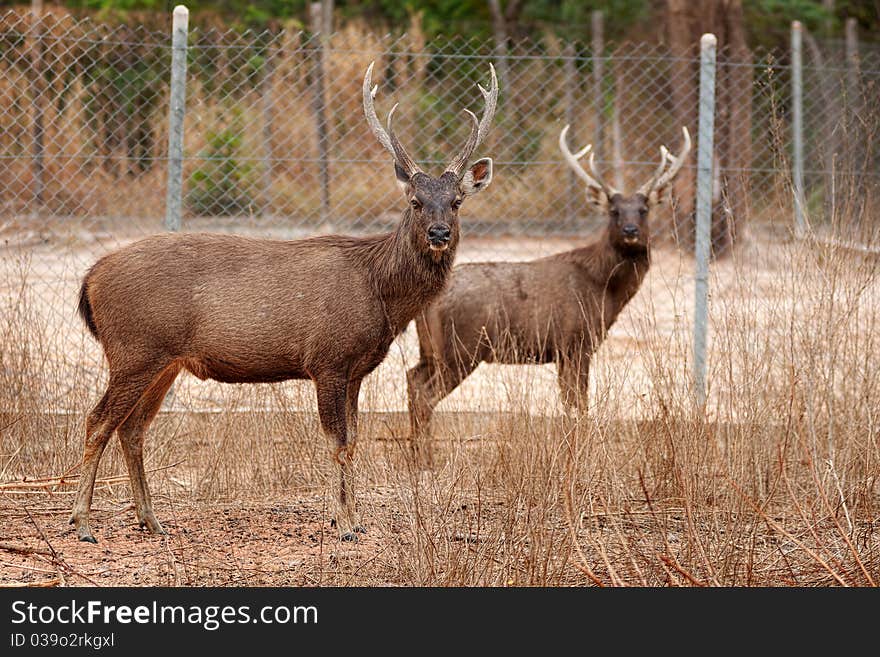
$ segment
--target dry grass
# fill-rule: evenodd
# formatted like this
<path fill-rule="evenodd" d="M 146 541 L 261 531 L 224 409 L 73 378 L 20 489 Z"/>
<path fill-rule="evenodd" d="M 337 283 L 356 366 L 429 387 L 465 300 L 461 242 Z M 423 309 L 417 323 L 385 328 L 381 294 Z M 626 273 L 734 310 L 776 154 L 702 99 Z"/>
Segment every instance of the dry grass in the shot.
<path fill-rule="evenodd" d="M 83 416 L 99 396 L 105 375 L 99 352 L 74 315 L 76 283 L 87 264 L 110 245 L 42 246 L 4 251 L 0 319 L 0 581 L 119 584 L 402 585 L 874 586 L 880 581 L 880 358 L 878 258 L 819 243 L 757 234 L 732 257 L 712 266 L 709 401 L 705 410 L 694 409 L 689 386 L 693 262 L 661 248 L 644 287 L 623 314 L 593 362 L 591 412 L 576 419 L 560 413 L 553 366 L 483 366 L 443 403 L 434 421 L 437 465 L 430 473 L 413 469 L 407 457 L 404 372 L 417 358 L 412 328 L 395 344 L 387 360 L 365 383 L 358 474 L 361 508 L 370 533 L 354 549 L 338 545 L 329 523 L 329 443 L 320 436 L 310 382 L 262 386 L 225 386 L 183 378 L 147 438 L 147 467 L 158 515 L 172 532 L 167 538 L 144 535 L 134 525 L 122 453 L 113 442 L 101 465 L 93 522 L 99 547 L 78 543 L 66 523 L 81 452 Z M 460 259 L 525 258 L 570 246 L 570 241 L 468 242 Z M 10 544 L 44 553 L 4 550 Z"/>

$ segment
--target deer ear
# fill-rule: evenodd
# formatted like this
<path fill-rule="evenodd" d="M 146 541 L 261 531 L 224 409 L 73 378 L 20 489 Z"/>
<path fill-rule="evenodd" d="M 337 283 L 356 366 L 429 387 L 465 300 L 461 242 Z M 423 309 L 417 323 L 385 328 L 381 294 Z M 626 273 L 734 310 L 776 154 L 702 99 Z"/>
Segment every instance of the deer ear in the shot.
<path fill-rule="evenodd" d="M 461 192 L 465 195 L 473 195 L 483 190 L 491 183 L 493 172 L 493 162 L 491 158 L 482 158 L 474 163 L 464 174 L 459 184 Z"/>
<path fill-rule="evenodd" d="M 587 202 L 598 210 L 598 212 L 603 214 L 608 211 L 609 200 L 607 195 L 604 190 L 600 187 L 588 185 L 585 190 Z"/>
<path fill-rule="evenodd" d="M 403 192 L 407 194 L 410 189 L 410 178 L 402 168 L 395 162 L 394 164 L 394 168 L 397 182 Z"/>

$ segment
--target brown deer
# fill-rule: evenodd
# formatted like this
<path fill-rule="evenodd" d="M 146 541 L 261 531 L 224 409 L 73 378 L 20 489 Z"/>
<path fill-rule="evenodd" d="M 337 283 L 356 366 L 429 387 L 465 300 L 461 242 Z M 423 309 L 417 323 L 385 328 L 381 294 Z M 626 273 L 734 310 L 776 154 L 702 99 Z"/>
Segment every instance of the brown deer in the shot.
<path fill-rule="evenodd" d="M 185 369 L 199 378 L 234 383 L 278 382 L 290 379 L 311 379 L 315 384 L 320 422 L 324 433 L 334 441 L 339 475 L 338 504 L 335 519 L 341 540 L 354 541 L 363 529 L 356 520 L 352 460 L 357 433 L 358 394 L 363 378 L 380 364 L 396 336 L 443 289 L 452 267 L 459 238 L 458 212 L 464 198 L 487 188 L 492 178 L 492 160 L 484 157 L 468 167 L 467 162 L 491 126 L 499 88 L 493 67 L 489 91 L 478 85 L 486 103 L 482 119 L 466 109 L 472 128 L 464 146 L 438 178 L 421 171 L 392 129 L 393 107 L 384 130 L 372 105 L 377 88 L 371 89 L 372 63 L 363 80 L 363 106 L 371 131 L 393 158 L 395 172 L 408 204 L 397 227 L 390 233 L 368 237 L 332 235 L 287 241 L 218 234 L 162 234 L 146 238 L 100 258 L 83 277 L 78 309 L 89 330 L 101 343 L 110 370 L 106 392 L 88 416 L 80 482 L 70 521 L 80 540 L 96 542 L 88 522 L 98 462 L 111 435 L 117 431 L 131 479 L 137 520 L 152 533 L 165 533 L 153 512 L 142 459 L 144 435 L 176 376 Z"/>
<path fill-rule="evenodd" d="M 430 462 L 430 446 L 420 444 L 434 408 L 482 362 L 512 364 L 556 363 L 563 404 L 569 409 L 582 410 L 586 407 L 590 358 L 625 305 L 636 293 L 650 265 L 649 215 L 653 207 L 669 198 L 671 183 L 685 161 L 691 146 L 688 130 L 683 127 L 684 145 L 676 158 L 661 146 L 661 161 L 653 176 L 633 194 L 626 196 L 603 181 L 590 158 L 591 175 L 578 162 L 591 150 L 591 144 L 573 155 L 566 143 L 567 125 L 559 135 L 559 145 L 567 163 L 585 183 L 588 201 L 608 217 L 606 227 L 596 238 L 581 248 L 526 262 L 485 262 L 456 265 L 446 289 L 416 319 L 420 353 L 419 363 L 407 372 L 409 410 L 413 443 L 416 452 L 425 447 L 422 457 Z"/>

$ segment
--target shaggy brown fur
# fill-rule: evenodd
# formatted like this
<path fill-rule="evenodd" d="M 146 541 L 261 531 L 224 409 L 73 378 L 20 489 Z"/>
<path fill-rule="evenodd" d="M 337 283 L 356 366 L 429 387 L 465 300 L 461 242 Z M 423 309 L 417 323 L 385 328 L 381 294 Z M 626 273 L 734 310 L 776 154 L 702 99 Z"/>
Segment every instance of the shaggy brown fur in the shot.
<path fill-rule="evenodd" d="M 362 379 L 384 359 L 394 338 L 443 289 L 452 266 L 459 237 L 458 211 L 465 197 L 485 189 L 492 180 L 492 159 L 484 158 L 467 167 L 468 160 L 491 126 L 499 91 L 493 66 L 489 91 L 478 85 L 486 105 L 481 121 L 467 109 L 472 128 L 467 142 L 437 179 L 421 171 L 393 132 L 393 107 L 384 130 L 374 110 L 373 63 L 366 69 L 362 89 L 365 118 L 375 137 L 393 158 L 395 172 L 409 206 L 395 232 L 374 237 L 326 236 L 293 241 L 278 241 L 217 234 L 167 234 L 147 238 L 100 259 L 85 276 L 80 293 L 79 312 L 91 333 L 101 342 L 110 370 L 108 389 L 88 417 L 80 483 L 70 519 L 80 540 L 96 542 L 88 523 L 98 462 L 111 435 L 117 430 L 128 467 L 139 523 L 155 533 L 165 533 L 153 512 L 144 472 L 142 451 L 144 435 L 178 373 L 184 368 L 199 378 L 234 383 L 257 383 L 309 378 L 315 382 L 320 421 L 324 432 L 335 440 L 339 479 L 336 520 L 341 540 L 356 540 L 356 532 L 366 531 L 356 521 L 352 463 L 357 431 L 358 398 Z"/>
<path fill-rule="evenodd" d="M 512 364 L 557 363 L 559 382 L 564 403 L 571 408 L 585 405 L 590 358 L 628 301 L 635 295 L 650 265 L 646 226 L 639 244 L 622 243 L 617 220 L 612 220 L 600 236 L 584 247 L 529 262 L 494 262 L 465 264 L 455 267 L 447 288 L 416 320 L 420 350 L 420 362 L 408 372 L 408 394 L 412 433 L 417 447 L 435 406 L 482 362 Z M 646 205 L 644 196 L 627 199 L 616 196 L 611 204 L 622 206 Z"/>
<path fill-rule="evenodd" d="M 605 230 L 585 247 L 528 262 L 497 262 L 466 264 L 455 268 L 447 289 L 416 318 L 420 352 L 420 362 L 407 373 L 409 414 L 413 447 L 427 465 L 431 460 L 430 446 L 422 440 L 435 407 L 482 362 L 514 364 L 556 363 L 563 402 L 568 409 L 586 409 L 590 359 L 626 304 L 636 294 L 648 270 L 650 233 L 648 219 L 652 207 L 668 200 L 672 182 L 690 152 L 691 142 L 687 128 L 682 128 L 683 146 L 675 158 L 664 147 L 660 147 L 660 163 L 653 176 L 637 192 L 626 197 L 603 182 L 590 157 L 591 176 L 579 164 L 591 149 L 589 145 L 574 155 L 565 141 L 569 126 L 561 130 L 558 143 L 566 162 L 584 182 L 588 202 L 609 216 Z"/>
<path fill-rule="evenodd" d="M 481 160 L 467 171 L 467 185 L 448 172 L 437 179 L 420 172 L 403 185 L 410 205 L 394 233 L 364 238 L 332 235 L 292 241 L 280 241 L 219 234 L 164 234 L 146 238 L 101 258 L 85 275 L 78 308 L 87 326 L 102 344 L 111 374 L 107 390 L 88 418 L 80 486 L 71 518 L 80 539 L 95 542 L 88 519 L 97 465 L 109 437 L 118 430 L 130 474 L 138 521 L 152 532 L 163 532 L 153 513 L 143 467 L 142 448 L 144 434 L 178 373 L 184 368 L 199 378 L 235 383 L 273 382 L 309 378 L 315 382 L 320 419 L 324 431 L 336 441 L 335 457 L 340 466 L 339 506 L 336 519 L 343 540 L 352 540 L 361 527 L 356 523 L 350 461 L 356 437 L 358 394 L 362 379 L 382 361 L 395 337 L 442 290 L 452 266 L 459 237 L 457 211 L 463 197 L 486 187 L 491 176 L 491 161 Z M 438 245 L 430 230 L 445 226 L 444 242 Z"/>

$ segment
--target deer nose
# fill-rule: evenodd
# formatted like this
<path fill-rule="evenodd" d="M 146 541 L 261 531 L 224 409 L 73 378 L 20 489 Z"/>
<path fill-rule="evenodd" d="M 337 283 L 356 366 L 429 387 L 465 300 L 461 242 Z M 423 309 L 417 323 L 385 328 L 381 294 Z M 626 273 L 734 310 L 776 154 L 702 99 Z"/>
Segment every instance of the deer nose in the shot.
<path fill-rule="evenodd" d="M 634 224 L 628 224 L 623 226 L 621 230 L 622 234 L 626 237 L 637 237 L 639 232 L 638 226 Z"/>
<path fill-rule="evenodd" d="M 431 225 L 428 230 L 428 241 L 432 244 L 436 245 L 449 243 L 451 236 L 451 232 L 449 226 L 438 224 Z"/>

